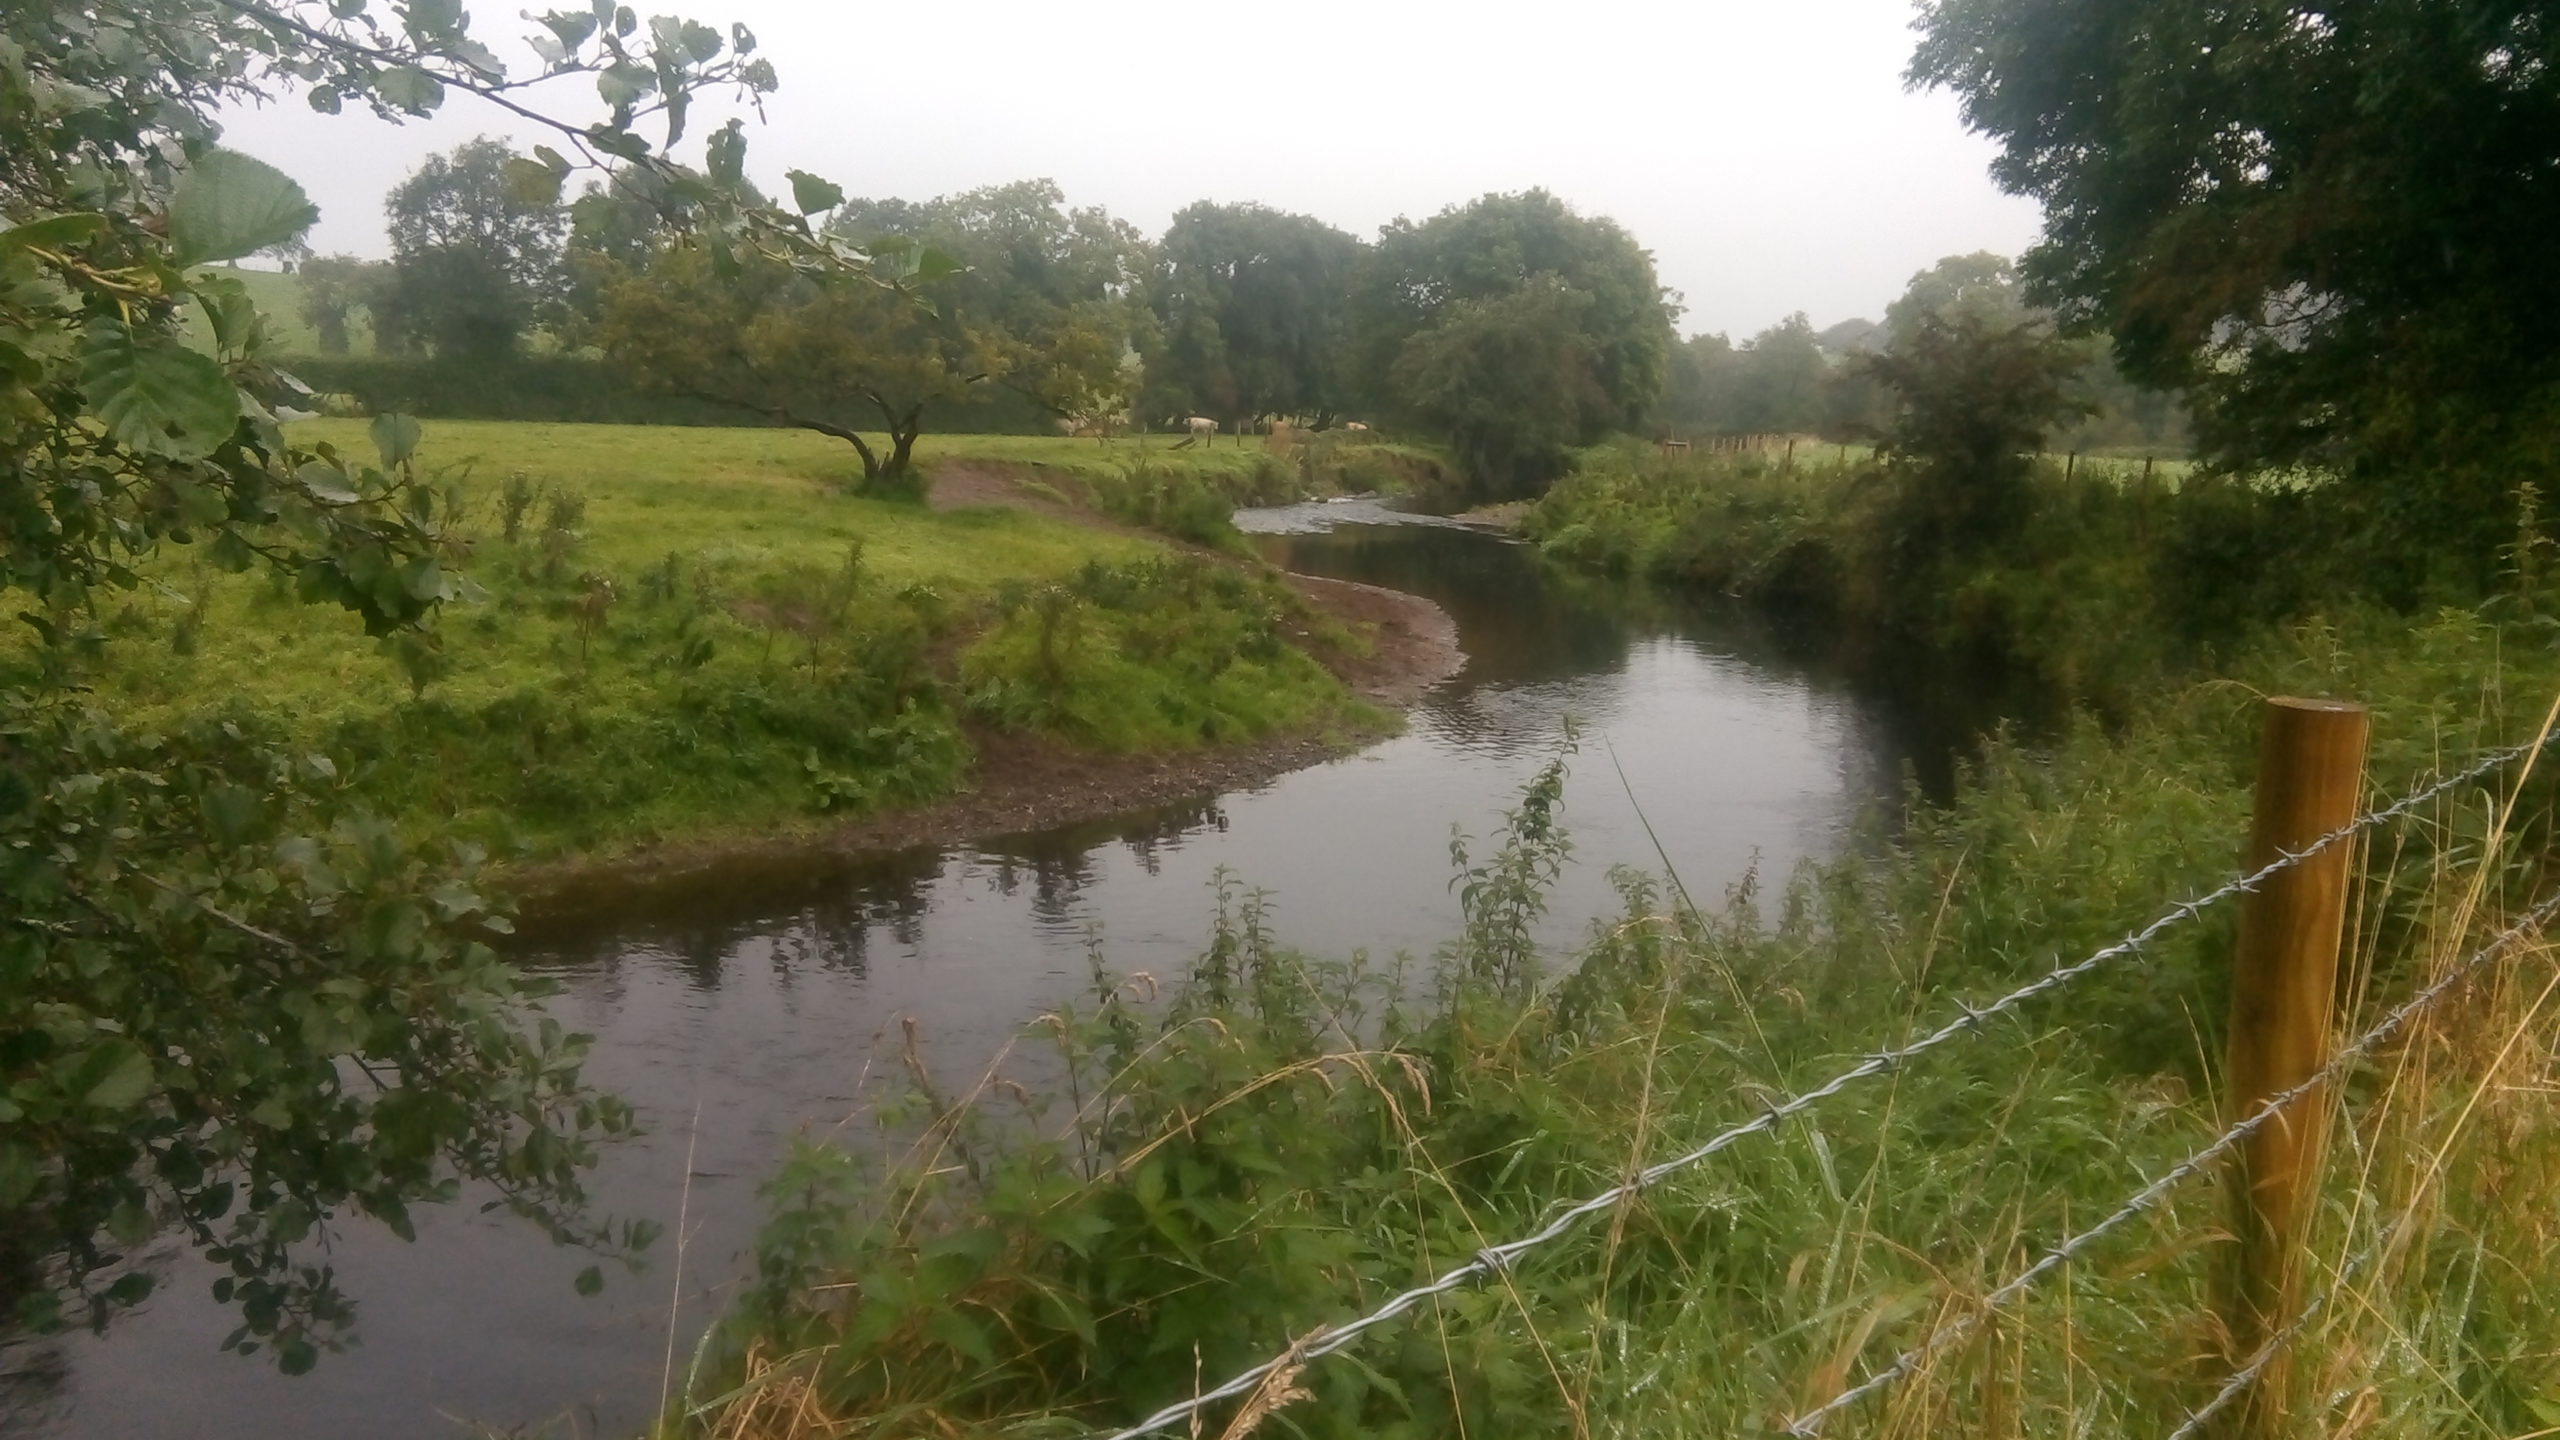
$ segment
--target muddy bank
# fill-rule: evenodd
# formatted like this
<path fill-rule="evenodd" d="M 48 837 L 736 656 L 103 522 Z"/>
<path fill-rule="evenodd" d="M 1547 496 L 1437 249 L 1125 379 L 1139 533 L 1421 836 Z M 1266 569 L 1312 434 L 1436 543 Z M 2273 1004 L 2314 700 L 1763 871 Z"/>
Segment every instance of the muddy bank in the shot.
<path fill-rule="evenodd" d="M 619 857 L 561 860 L 511 871 L 506 882 L 531 926 L 552 915 L 588 912 L 640 887 L 686 891 L 724 887 L 791 862 L 818 865 L 871 854 L 952 846 L 979 839 L 1025 834 L 1116 814 L 1180 804 L 1223 791 L 1249 788 L 1351 751 L 1394 730 L 1392 720 L 1464 664 L 1454 622 L 1438 605 L 1415 595 L 1347 581 L 1291 575 L 1286 582 L 1317 611 L 1352 636 L 1352 647 L 1324 644 L 1309 630 L 1293 637 L 1381 715 L 1381 723 L 1183 752 L 1097 755 L 1048 737 L 970 728 L 976 759 L 962 793 L 913 809 L 769 832 L 666 842 Z M 1019 475 L 977 467 L 952 467 L 936 475 L 936 508 L 1006 504 L 1121 533 L 1142 533 L 1049 494 L 1025 490 Z M 1229 564 L 1258 564 L 1199 549 Z"/>

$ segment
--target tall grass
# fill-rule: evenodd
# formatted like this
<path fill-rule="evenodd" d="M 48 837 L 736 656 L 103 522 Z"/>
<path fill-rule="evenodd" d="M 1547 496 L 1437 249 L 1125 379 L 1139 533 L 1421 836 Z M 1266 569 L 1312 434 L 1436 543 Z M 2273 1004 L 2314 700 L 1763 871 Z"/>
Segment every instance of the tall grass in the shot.
<path fill-rule="evenodd" d="M 2497 626 L 2454 612 L 2414 629 L 2370 615 L 2269 640 L 2238 663 L 2240 680 L 2152 698 L 2112 738 L 2084 725 L 2041 754 L 1996 742 L 1955 798 L 1852 857 L 1691 906 L 1673 878 L 1621 874 L 1625 908 L 1573 957 L 1535 957 L 1527 939 L 1546 879 L 1569 855 L 1552 818 L 1560 771 L 1531 786 L 1493 849 L 1460 853 L 1463 931 L 1427 960 L 1310 959 L 1280 945 L 1260 898 L 1222 882 L 1200 962 L 1165 991 L 1097 969 L 1087 1000 L 1042 1018 L 994 1073 L 957 1085 L 915 1066 L 868 1149 L 803 1147 L 776 1182 L 755 1285 L 711 1341 L 664 1433 L 750 1437 L 1076 1434 L 1143 1415 L 1539 1224 L 1548 1214 L 2062 958 L 2076 958 L 2232 871 L 2246 817 L 2255 688 L 2355 693 L 2377 700 L 2374 786 L 2384 792 L 2539 723 L 2560 671 L 2547 654 L 2511 664 Z M 1663 1182 L 1558 1244 L 1301 1369 L 1242 1428 L 1316 1436 L 1748 1434 L 1812 1405 L 1923 1336 L 2213 1136 L 2229 914 L 2214 913 L 2068 993 Z M 2326 1265 L 2387 1241 L 2300 1342 L 2304 1433 L 2516 1435 L 2549 1425 L 2560 1396 L 2560 1314 L 2544 1303 L 2560 1152 L 2552 1015 L 2560 957 L 2539 944 L 2446 1008 L 2347 1088 L 2315 1252 Z M 1915 1435 L 2164 1434 L 2230 1366 L 2214 1317 L 2227 1197 L 2200 1185 L 2129 1226 L 1833 1433 Z M 2466 793 L 2375 842 L 2359 884 L 2348 1030 L 2424 982 L 2543 884 L 2553 788 L 2543 775 L 2517 795 Z"/>

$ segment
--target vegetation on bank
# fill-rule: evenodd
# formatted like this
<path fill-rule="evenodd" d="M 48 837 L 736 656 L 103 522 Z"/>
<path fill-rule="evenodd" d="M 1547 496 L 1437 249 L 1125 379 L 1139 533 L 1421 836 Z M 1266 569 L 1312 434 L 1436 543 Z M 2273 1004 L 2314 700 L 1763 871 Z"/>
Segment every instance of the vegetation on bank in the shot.
<path fill-rule="evenodd" d="M 1097 750 L 1174 749 L 1373 722 L 1303 647 L 1353 644 L 1278 583 L 1148 541 L 1013 508 L 934 509 L 846 494 L 846 452 L 825 438 L 786 431 L 435 423 L 418 455 L 442 531 L 442 563 L 463 588 L 434 645 L 369 639 L 355 620 L 301 611 L 285 578 L 225 575 L 200 553 L 176 552 L 102 619 L 99 659 L 67 661 L 100 705 L 167 731 L 215 717 L 251 734 L 336 757 L 348 796 L 419 833 L 441 833 L 513 856 L 608 850 L 654 839 L 797 824 L 930 800 L 966 783 L 970 726 L 1037 732 Z M 1127 484 L 1131 472 L 1199 496 L 1194 539 L 1225 531 L 1226 494 L 1265 485 L 1293 496 L 1304 476 L 1260 447 L 1165 454 L 1078 441 L 966 438 L 927 446 L 926 464 L 1034 464 L 1055 483 Z M 321 421 L 295 428 L 300 441 L 360 454 L 373 446 L 363 424 Z M 23 647 L 5 653 L 20 666 L 48 658 Z"/>
<path fill-rule="evenodd" d="M 1559 776 L 1532 785 L 1495 846 L 1460 858 L 1465 930 L 1412 963 L 1293 954 L 1251 891 L 1222 887 L 1202 957 L 1166 1000 L 1098 969 L 1089 995 L 1027 1029 L 1018 1048 L 1051 1084 L 917 1076 L 880 1109 L 877 1146 L 804 1148 L 776 1178 L 754 1286 L 707 1347 L 667 1433 L 740 1437 L 1060 1432 L 1127 1423 L 1519 1234 L 1582 1197 L 2064 960 L 2083 955 L 2232 873 L 2244 839 L 2256 736 L 2252 690 L 2353 694 L 2375 701 L 2374 792 L 2387 796 L 2493 743 L 2531 737 L 2560 686 L 2560 660 L 2478 616 L 2453 611 L 2414 628 L 2366 613 L 2258 637 L 2216 683 L 2150 694 L 2114 736 L 2082 725 L 2042 752 L 1995 741 L 1953 800 L 1851 857 L 1692 898 L 1671 877 L 1623 875 L 1626 911 L 1553 970 L 1528 938 L 1544 883 L 1571 853 L 1551 817 Z M 2213 1098 L 2233 912 L 2226 906 L 2055 998 L 1683 1173 L 1485 1284 L 1449 1294 L 1300 1373 L 1264 1432 L 1332 1436 L 1745 1433 L 1824 1400 L 2203 1144 L 2226 1122 Z M 2304 1337 L 2307 1416 L 2393 1434 L 2531 1432 L 2560 1400 L 2560 1326 L 2538 1292 L 2560 1256 L 2541 1218 L 2560 1181 L 2551 1049 L 2533 1042 L 2560 960 L 2541 948 L 2467 994 L 2353 1086 L 2315 1248 L 2321 1279 L 2390 1228 L 2394 1241 Z M 2227 1196 L 2211 1181 L 2190 1185 L 1850 1424 L 1860 1435 L 2166 1433 L 2227 1374 L 2213 1325 Z M 2358 894 L 2347 1025 L 2356 1028 L 2465 953 L 2547 877 L 2553 783 L 2539 773 L 2514 806 L 2486 784 L 2377 839 Z"/>

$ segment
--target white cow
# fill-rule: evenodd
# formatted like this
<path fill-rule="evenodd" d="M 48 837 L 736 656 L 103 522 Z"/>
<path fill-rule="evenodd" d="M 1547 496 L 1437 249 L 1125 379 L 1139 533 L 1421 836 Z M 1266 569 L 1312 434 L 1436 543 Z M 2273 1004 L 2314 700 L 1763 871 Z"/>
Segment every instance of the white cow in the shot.
<path fill-rule="evenodd" d="M 1220 422 L 1208 417 L 1193 416 L 1187 418 L 1184 422 L 1190 436 L 1195 439 L 1213 439 L 1221 430 Z"/>

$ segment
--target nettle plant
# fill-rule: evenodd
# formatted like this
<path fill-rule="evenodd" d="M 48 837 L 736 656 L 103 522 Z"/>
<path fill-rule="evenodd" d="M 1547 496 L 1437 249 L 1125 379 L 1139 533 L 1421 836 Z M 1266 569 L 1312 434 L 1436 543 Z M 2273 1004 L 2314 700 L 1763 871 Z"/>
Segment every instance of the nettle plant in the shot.
<path fill-rule="evenodd" d="M 275 407 L 304 393 L 268 360 L 264 322 L 238 283 L 200 269 L 297 238 L 317 215 L 299 187 L 268 164 L 218 147 L 217 107 L 298 90 L 315 109 L 419 117 L 465 91 L 554 133 L 510 178 L 548 194 L 584 166 L 614 177 L 644 166 L 681 205 L 686 237 L 727 267 L 748 250 L 834 284 L 892 285 L 949 267 L 912 245 L 866 253 L 820 235 L 804 213 L 761 206 L 743 182 L 744 126 L 712 132 L 697 167 L 672 160 L 695 98 L 717 89 L 751 106 L 776 83 L 750 35 L 603 5 L 537 17 L 523 74 L 474 36 L 457 0 L 101 0 L 0 8 L 0 589 L 38 640 L 0 666 L 0 1296 L 23 1325 L 103 1324 L 153 1285 L 132 1251 L 174 1228 L 223 1271 L 214 1295 L 240 1315 L 230 1344 L 299 1371 L 342 1334 L 352 1312 L 324 1260 L 328 1226 L 358 1213 L 409 1234 L 409 1206 L 471 1193 L 534 1218 L 561 1241 L 628 1253 L 646 1229 L 591 1219 L 579 1183 L 596 1144 L 631 1128 L 630 1111 L 579 1082 L 582 1042 L 525 1008 L 532 991 L 485 943 L 507 923 L 473 881 L 478 856 L 405 838 L 360 812 L 330 760 L 232 724 L 157 735 L 124 727 L 75 683 L 84 655 L 109 642 L 95 615 L 102 597 L 142 586 L 154 552 L 189 545 L 219 570 L 270 569 L 308 600 L 344 606 L 413 666 L 433 669 L 437 611 L 460 593 L 435 495 L 410 467 L 419 427 L 397 416 L 376 423 L 373 458 L 292 444 Z M 591 75 L 604 118 L 556 120 L 523 103 L 525 85 Z M 833 187 L 795 176 L 794 193 L 816 206 Z"/>

